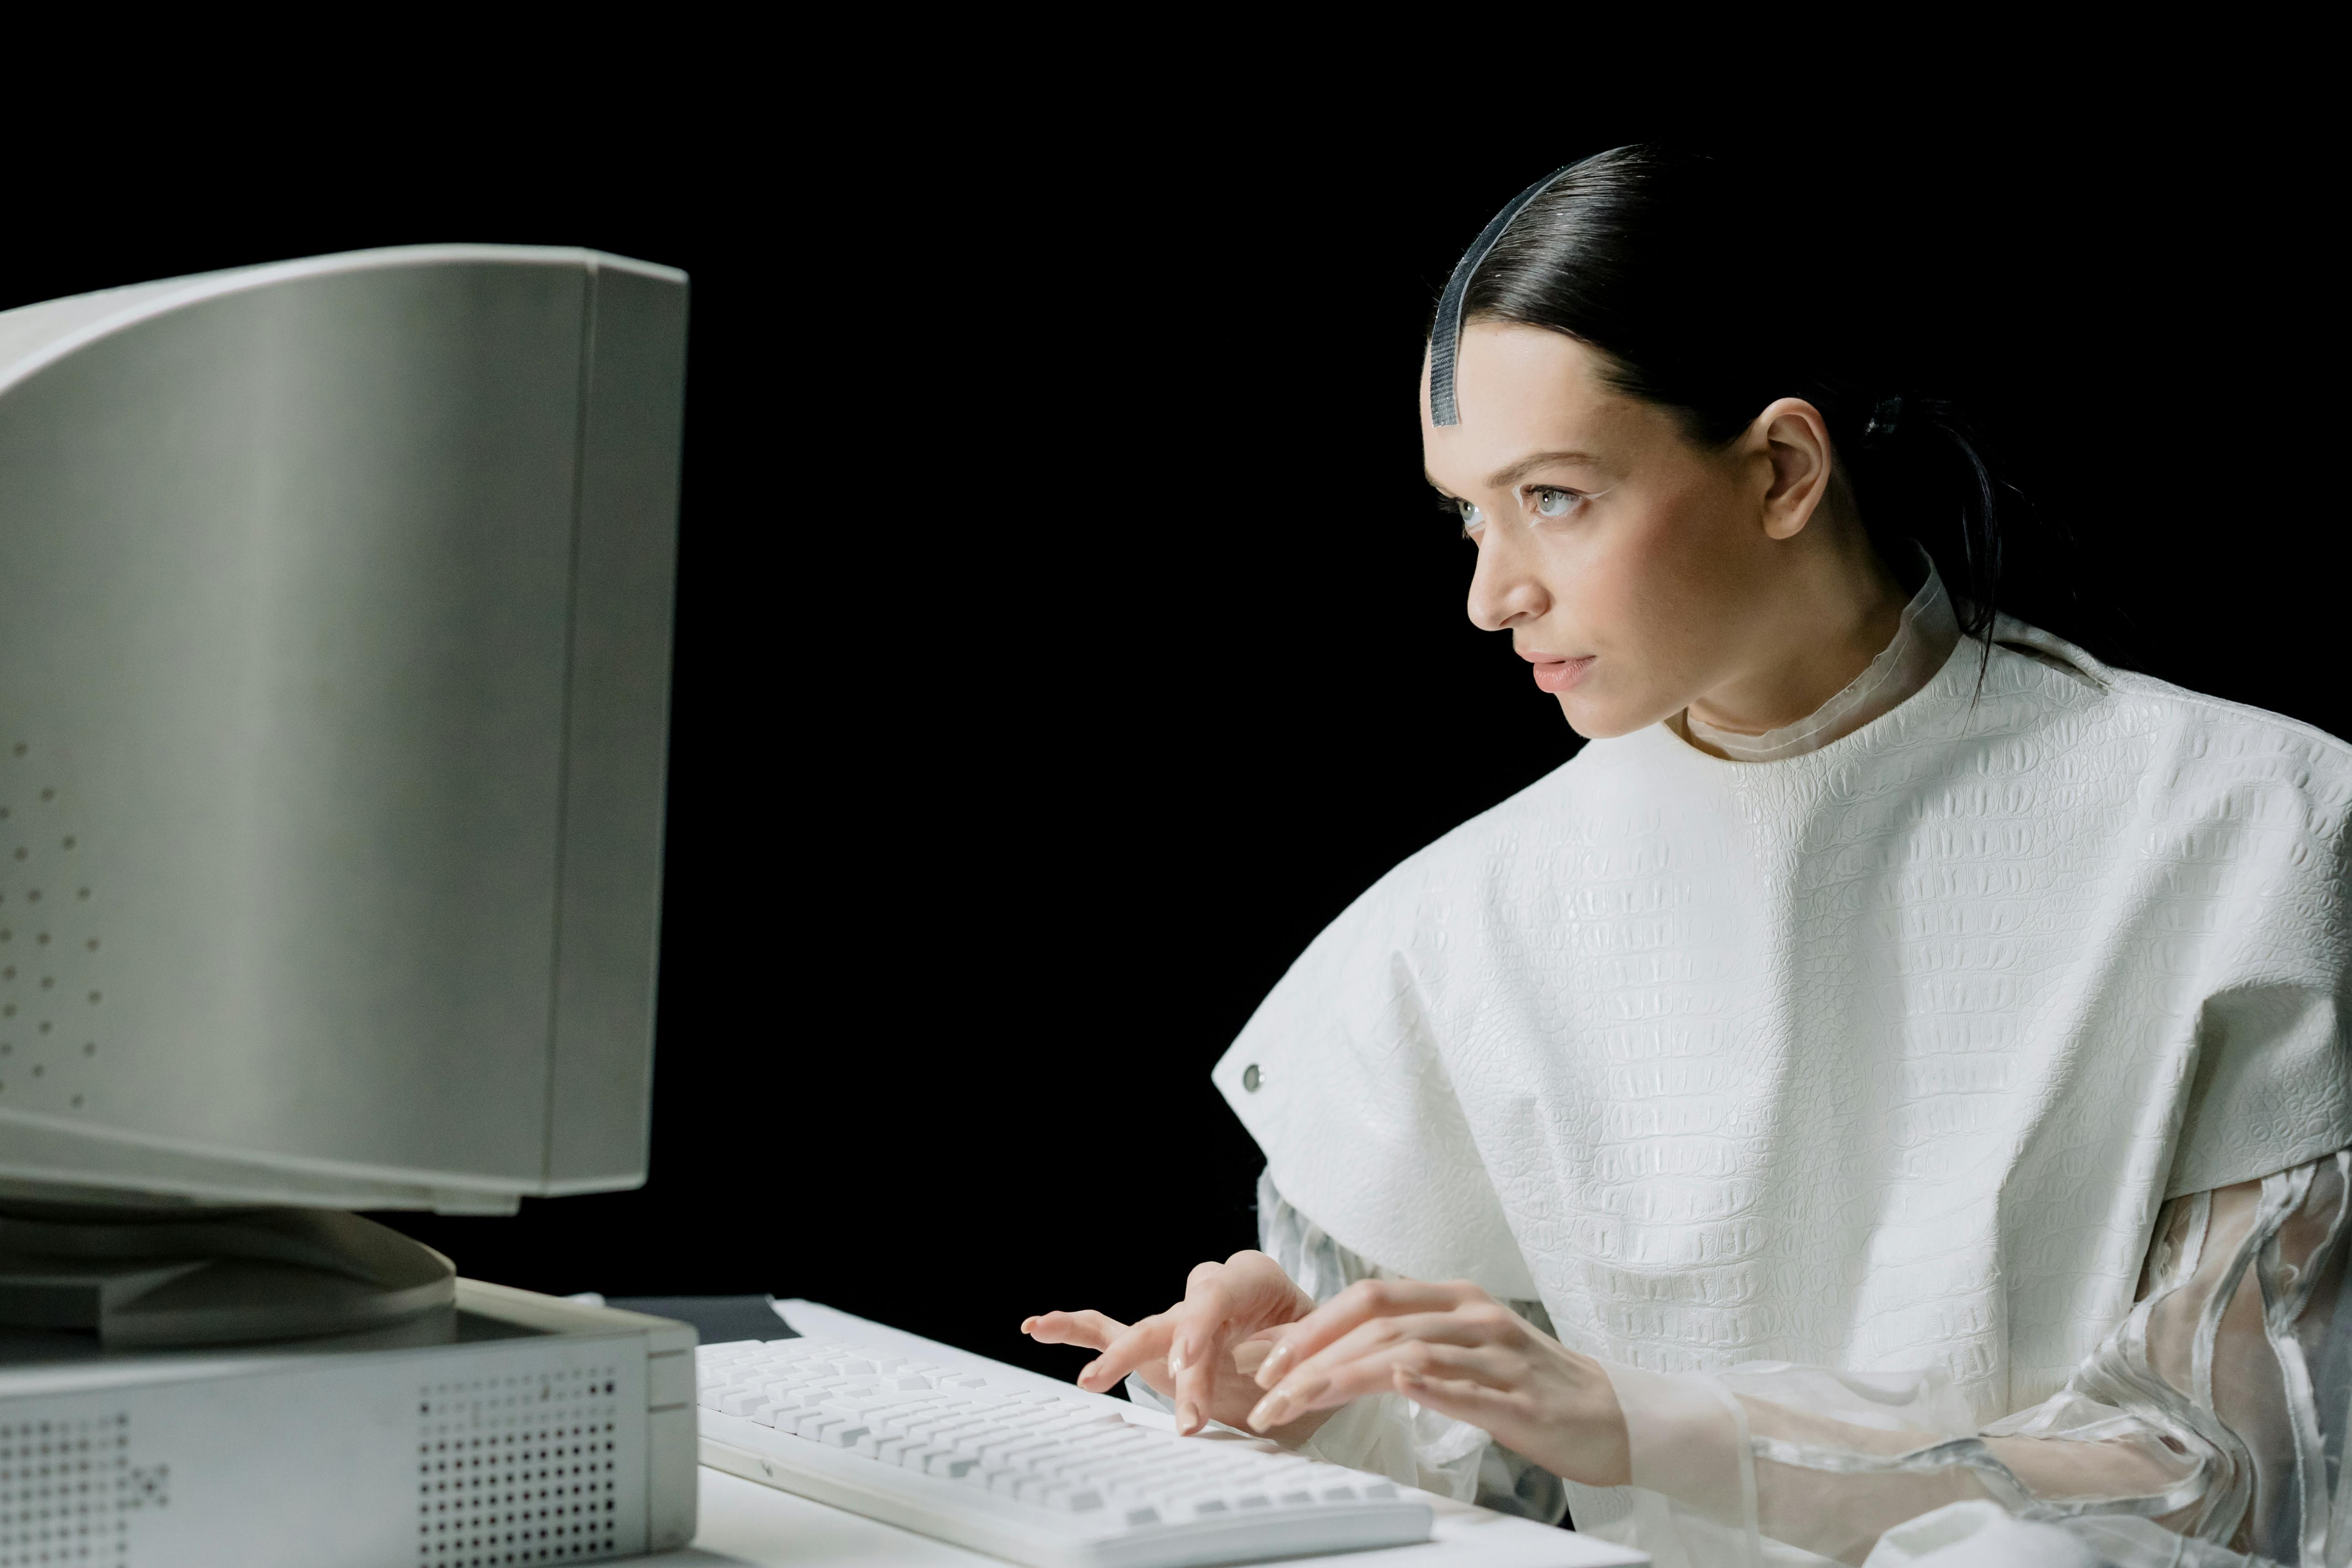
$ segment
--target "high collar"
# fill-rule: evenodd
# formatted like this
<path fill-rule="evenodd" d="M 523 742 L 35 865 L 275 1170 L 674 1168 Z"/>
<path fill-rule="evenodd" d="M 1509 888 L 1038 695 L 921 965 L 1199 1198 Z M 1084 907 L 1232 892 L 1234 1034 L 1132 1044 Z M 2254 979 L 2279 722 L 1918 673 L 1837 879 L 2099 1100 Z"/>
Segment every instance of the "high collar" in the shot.
<path fill-rule="evenodd" d="M 1924 583 L 1902 611 L 1893 638 L 1854 679 L 1805 718 L 1759 734 L 1744 734 L 1711 725 L 1686 710 L 1680 717 L 1690 736 L 1738 762 L 1776 762 L 1821 749 L 1889 711 L 1926 687 L 1943 667 L 1959 639 L 1956 611 L 1930 560 Z"/>

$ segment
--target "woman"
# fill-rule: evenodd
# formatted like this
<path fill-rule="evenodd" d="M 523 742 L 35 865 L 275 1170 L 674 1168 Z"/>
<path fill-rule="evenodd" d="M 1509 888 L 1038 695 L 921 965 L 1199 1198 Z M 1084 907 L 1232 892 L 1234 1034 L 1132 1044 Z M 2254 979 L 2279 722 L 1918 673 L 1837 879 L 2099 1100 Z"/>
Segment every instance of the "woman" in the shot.
<path fill-rule="evenodd" d="M 2333 1333 L 2352 1121 L 2339 1002 L 2347 958 L 2344 845 L 2352 753 L 2310 728 L 2116 670 L 1998 613 L 1994 488 L 1951 419 L 1858 376 L 1790 236 L 1710 161 L 1632 147 L 1563 170 L 1500 214 L 1448 285 L 1422 384 L 1425 468 L 1478 552 L 1468 606 L 1478 626 L 1507 633 L 1588 745 L 1566 766 L 1398 866 L 1310 945 L 1214 1072 L 1265 1153 L 1259 1250 L 1194 1269 L 1181 1302 L 1130 1327 L 1093 1312 L 1044 1314 L 1027 1331 L 1100 1351 L 1079 1381 L 1165 1394 L 1187 1431 L 1215 1419 L 1350 1464 L 1629 1540 L 1669 1563 L 1862 1561 L 1892 1526 L 1958 1502 L 2064 1529 L 2104 1562 L 2345 1562 L 2352 1553 L 2352 1484 L 2335 1488 L 2352 1356 Z"/>

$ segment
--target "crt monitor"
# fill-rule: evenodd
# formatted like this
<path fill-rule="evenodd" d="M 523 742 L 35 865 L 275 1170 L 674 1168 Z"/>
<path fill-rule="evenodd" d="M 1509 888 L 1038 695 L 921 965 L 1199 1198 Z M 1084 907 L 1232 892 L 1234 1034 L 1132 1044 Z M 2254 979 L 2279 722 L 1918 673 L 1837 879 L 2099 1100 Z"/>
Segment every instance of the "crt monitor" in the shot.
<path fill-rule="evenodd" d="M 632 1187 L 646 1176 L 686 313 L 686 279 L 674 269 L 579 249 L 436 245 L 328 257 L 125 288 L 0 312 L 0 1202 L 163 1208 L 185 1205 L 508 1213 L 520 1198 Z"/>

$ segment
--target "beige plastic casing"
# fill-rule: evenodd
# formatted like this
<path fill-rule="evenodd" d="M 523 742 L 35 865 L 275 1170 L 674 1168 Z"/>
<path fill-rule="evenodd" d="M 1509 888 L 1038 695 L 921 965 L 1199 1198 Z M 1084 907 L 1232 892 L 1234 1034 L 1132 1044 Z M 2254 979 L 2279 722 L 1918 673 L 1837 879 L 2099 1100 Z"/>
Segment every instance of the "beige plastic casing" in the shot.
<path fill-rule="evenodd" d="M 469 1337 L 451 1342 L 449 1323 L 417 1325 L 335 1340 L 200 1352 L 131 1352 L 49 1360 L 0 1332 L 0 1445 L 28 1435 L 68 1464 L 92 1455 L 79 1510 L 58 1510 L 52 1545 L 140 1568 L 375 1568 L 391 1562 L 442 1568 L 481 1560 L 490 1540 L 521 1562 L 590 1562 L 685 1546 L 696 1534 L 698 1500 L 692 1328 L 678 1322 L 460 1279 L 455 1302 Z M 41 1506 L 34 1467 L 0 1468 L 0 1501 L 18 1490 L 26 1508 Z"/>
<path fill-rule="evenodd" d="M 686 313 L 686 279 L 673 269 L 579 249 L 434 245 L 335 256 L 153 283 L 0 313 L 0 1193 L 501 1212 L 524 1196 L 625 1188 L 643 1182 L 649 1100 Z"/>

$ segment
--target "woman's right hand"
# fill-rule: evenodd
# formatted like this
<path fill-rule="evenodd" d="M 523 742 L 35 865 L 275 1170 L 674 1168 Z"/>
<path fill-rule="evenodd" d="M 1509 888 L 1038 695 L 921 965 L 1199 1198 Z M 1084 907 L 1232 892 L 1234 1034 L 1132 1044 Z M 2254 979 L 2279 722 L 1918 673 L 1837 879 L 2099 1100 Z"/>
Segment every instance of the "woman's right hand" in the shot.
<path fill-rule="evenodd" d="M 1040 1342 L 1076 1344 L 1102 1352 L 1076 1375 L 1079 1387 L 1103 1393 L 1133 1372 L 1174 1403 L 1178 1430 L 1189 1436 L 1211 1419 L 1247 1431 L 1246 1415 L 1265 1394 L 1253 1379 L 1276 1331 L 1313 1312 L 1316 1303 L 1263 1251 L 1238 1251 L 1224 1263 L 1202 1263 L 1190 1274 L 1183 1300 L 1129 1326 L 1097 1311 L 1049 1312 L 1025 1320 L 1021 1328 Z M 1312 1412 L 1297 1422 L 1265 1434 L 1290 1445 L 1302 1441 L 1335 1412 Z"/>

